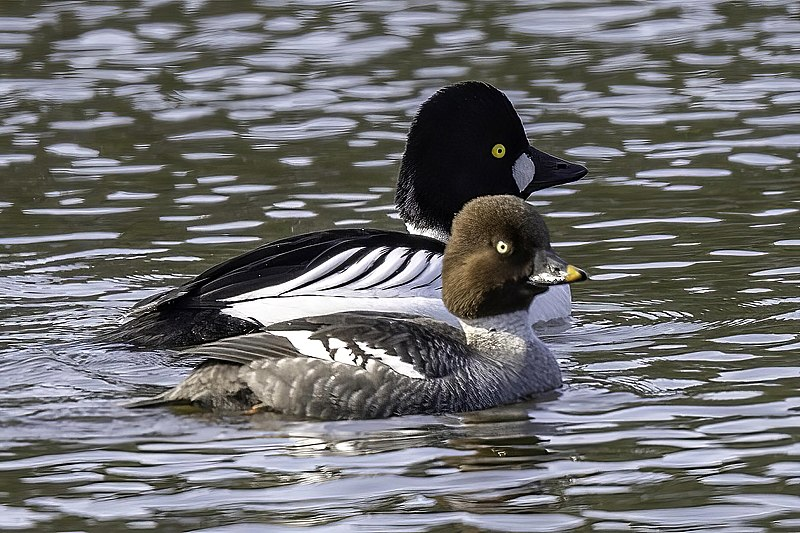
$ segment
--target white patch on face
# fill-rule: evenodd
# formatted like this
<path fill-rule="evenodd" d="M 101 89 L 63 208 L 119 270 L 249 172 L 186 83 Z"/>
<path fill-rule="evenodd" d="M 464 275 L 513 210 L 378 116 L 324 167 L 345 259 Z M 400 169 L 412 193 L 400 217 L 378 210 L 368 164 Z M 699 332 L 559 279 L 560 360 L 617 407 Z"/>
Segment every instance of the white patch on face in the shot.
<path fill-rule="evenodd" d="M 534 179 L 536 170 L 533 162 L 526 153 L 522 153 L 515 162 L 512 168 L 512 175 L 518 187 L 520 192 L 524 191 Z"/>

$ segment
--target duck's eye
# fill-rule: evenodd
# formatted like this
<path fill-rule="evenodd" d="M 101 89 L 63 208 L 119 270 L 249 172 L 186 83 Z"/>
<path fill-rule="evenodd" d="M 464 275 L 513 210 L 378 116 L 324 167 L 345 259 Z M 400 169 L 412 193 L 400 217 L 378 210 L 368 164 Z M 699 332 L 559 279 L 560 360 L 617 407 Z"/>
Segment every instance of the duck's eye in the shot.
<path fill-rule="evenodd" d="M 502 255 L 510 254 L 511 248 L 510 244 L 506 243 L 505 241 L 499 240 L 496 244 L 496 251 Z"/>
<path fill-rule="evenodd" d="M 494 145 L 491 152 L 492 152 L 493 157 L 500 159 L 504 157 L 506 153 L 506 149 L 504 145 L 500 143 Z"/>

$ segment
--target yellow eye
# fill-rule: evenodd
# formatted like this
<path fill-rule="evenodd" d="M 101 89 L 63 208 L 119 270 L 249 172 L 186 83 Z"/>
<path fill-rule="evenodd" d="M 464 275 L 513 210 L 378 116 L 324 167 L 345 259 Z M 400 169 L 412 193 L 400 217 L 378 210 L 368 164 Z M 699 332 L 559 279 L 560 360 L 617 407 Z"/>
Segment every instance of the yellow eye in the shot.
<path fill-rule="evenodd" d="M 506 149 L 504 145 L 499 143 L 493 146 L 492 150 L 492 154 L 495 158 L 500 159 L 504 157 L 506 153 Z"/>
<path fill-rule="evenodd" d="M 499 240 L 496 245 L 496 251 L 502 255 L 505 255 L 511 252 L 511 246 L 505 242 L 501 240 Z"/>

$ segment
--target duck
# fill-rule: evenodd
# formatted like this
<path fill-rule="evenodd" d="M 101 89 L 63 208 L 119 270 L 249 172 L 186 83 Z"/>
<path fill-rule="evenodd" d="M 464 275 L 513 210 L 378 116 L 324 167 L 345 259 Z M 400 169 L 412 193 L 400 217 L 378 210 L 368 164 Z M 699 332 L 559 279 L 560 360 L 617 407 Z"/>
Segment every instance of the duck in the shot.
<path fill-rule="evenodd" d="M 588 279 L 586 272 L 569 264 L 552 251 L 547 225 L 532 205 L 511 194 L 474 198 L 455 216 L 442 263 L 443 303 L 460 322 L 461 328 L 425 317 L 375 311 L 354 311 L 302 318 L 272 325 L 263 331 L 224 339 L 186 350 L 186 354 L 205 359 L 180 384 L 154 397 L 131 403 L 131 408 L 184 404 L 215 411 L 271 412 L 290 417 L 318 419 L 368 419 L 414 414 L 437 414 L 475 411 L 512 403 L 561 387 L 562 379 L 558 361 L 529 325 L 530 304 L 550 287 Z"/>
<path fill-rule="evenodd" d="M 151 296 L 134 305 L 114 331 L 105 335 L 106 340 L 152 347 L 185 347 L 258 331 L 272 324 L 309 315 L 309 311 L 321 314 L 364 309 L 416 314 L 456 324 L 459 322 L 441 302 L 441 266 L 445 244 L 449 239 L 452 220 L 468 201 L 479 196 L 508 194 L 527 199 L 534 191 L 578 180 L 587 174 L 587 168 L 544 152 L 530 145 L 520 118 L 508 97 L 494 86 L 480 81 L 465 81 L 443 87 L 422 103 L 411 123 L 397 181 L 395 204 L 408 232 L 367 228 L 338 228 L 297 235 L 271 242 L 221 263 L 176 288 Z M 537 322 L 569 318 L 572 297 L 567 284 L 540 295 L 531 320 Z"/>

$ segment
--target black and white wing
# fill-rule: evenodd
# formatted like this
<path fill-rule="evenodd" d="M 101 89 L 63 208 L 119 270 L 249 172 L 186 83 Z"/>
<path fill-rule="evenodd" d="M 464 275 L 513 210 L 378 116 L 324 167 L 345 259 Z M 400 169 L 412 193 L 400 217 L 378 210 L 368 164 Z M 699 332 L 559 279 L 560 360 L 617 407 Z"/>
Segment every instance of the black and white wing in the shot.
<path fill-rule="evenodd" d="M 269 331 L 229 338 L 193 348 L 181 353 L 244 365 L 263 359 L 276 358 L 305 358 L 369 369 L 371 363 L 379 363 L 389 368 L 394 373 L 414 379 L 428 379 L 444 377 L 465 366 L 470 352 L 462 330 L 434 320 L 406 315 L 386 313 L 337 313 L 329 315 L 300 319 L 272 325 Z"/>
<path fill-rule="evenodd" d="M 448 325 L 406 315 L 367 313 L 340 313 L 279 324 L 269 331 L 228 338 L 187 350 L 181 354 L 206 358 L 182 383 L 155 397 L 136 402 L 132 406 L 140 407 L 179 403 L 189 403 L 209 408 L 243 410 L 261 409 L 296 416 L 328 419 L 347 418 L 371 418 L 413 413 L 436 413 L 454 409 L 449 382 L 470 363 L 470 353 L 461 331 Z"/>
<path fill-rule="evenodd" d="M 398 232 L 372 229 L 335 229 L 296 236 L 269 243 L 211 268 L 180 287 L 139 302 L 130 312 L 126 321 L 113 333 L 106 335 L 106 340 L 169 347 L 189 346 L 262 330 L 265 325 L 295 317 L 360 309 L 405 310 L 403 302 L 416 301 L 431 308 L 427 315 L 446 314 L 440 300 L 443 243 L 431 238 Z"/>
<path fill-rule="evenodd" d="M 352 296 L 362 292 L 371 296 L 382 291 L 389 293 L 412 291 L 431 286 L 440 286 L 441 257 L 444 251 L 444 244 L 436 239 L 399 232 L 371 229 L 334 229 L 295 236 L 272 242 L 212 267 L 178 288 L 139 302 L 131 311 L 134 315 L 169 306 L 200 307 L 216 307 L 234 302 L 270 297 L 309 295 L 331 295 Z"/>

